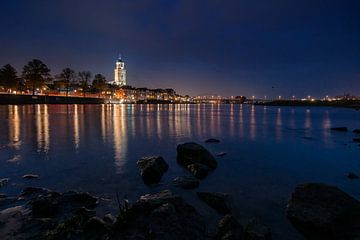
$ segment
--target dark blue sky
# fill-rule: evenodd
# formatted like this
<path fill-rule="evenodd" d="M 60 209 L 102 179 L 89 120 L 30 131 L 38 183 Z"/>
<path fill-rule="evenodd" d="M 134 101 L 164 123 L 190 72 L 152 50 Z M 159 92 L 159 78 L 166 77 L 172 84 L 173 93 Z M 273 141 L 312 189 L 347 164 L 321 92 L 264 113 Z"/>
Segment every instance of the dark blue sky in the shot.
<path fill-rule="evenodd" d="M 222 0 L 186 1 L 165 0 L 161 1 L 133 0 L 68 0 L 56 1 L 34 0 L 0 0 L 0 66 L 10 62 L 20 72 L 23 65 L 30 59 L 38 58 L 44 61 L 52 70 L 52 74 L 57 74 L 63 67 L 71 67 L 78 71 L 85 70 L 103 74 L 112 81 L 114 62 L 120 52 L 127 64 L 129 85 L 141 87 L 171 87 L 183 94 L 200 95 L 223 95 L 288 96 L 295 95 L 299 97 L 310 95 L 318 97 L 341 94 L 345 92 L 360 95 L 360 0 L 332 0 L 246 0 L 228 1 Z"/>

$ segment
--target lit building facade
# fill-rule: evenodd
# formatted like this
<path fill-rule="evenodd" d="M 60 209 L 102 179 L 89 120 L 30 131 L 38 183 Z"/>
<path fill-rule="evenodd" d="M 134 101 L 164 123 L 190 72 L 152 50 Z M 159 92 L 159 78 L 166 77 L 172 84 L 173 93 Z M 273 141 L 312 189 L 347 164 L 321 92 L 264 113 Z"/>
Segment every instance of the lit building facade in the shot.
<path fill-rule="evenodd" d="M 114 70 L 114 84 L 120 86 L 126 86 L 127 84 L 126 77 L 126 73 L 125 64 L 121 57 L 119 57 L 119 58 L 116 62 L 116 66 Z"/>

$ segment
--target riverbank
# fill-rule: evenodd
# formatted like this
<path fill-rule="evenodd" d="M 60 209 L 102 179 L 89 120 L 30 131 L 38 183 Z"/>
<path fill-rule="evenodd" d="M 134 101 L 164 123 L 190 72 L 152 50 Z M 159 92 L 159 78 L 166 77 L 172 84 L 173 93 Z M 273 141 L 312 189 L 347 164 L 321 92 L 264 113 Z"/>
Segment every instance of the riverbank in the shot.
<path fill-rule="evenodd" d="M 273 100 L 275 101 L 267 102 L 261 102 L 255 103 L 255 105 L 272 106 L 304 106 L 325 107 L 344 107 L 349 108 L 360 109 L 360 100 L 345 100 L 327 101 L 323 101 L 319 100 L 311 101 L 291 100 Z"/>
<path fill-rule="evenodd" d="M 102 104 L 107 102 L 107 99 L 100 98 L 78 97 L 55 96 L 38 95 L 32 96 L 34 95 L 24 95 L 4 94 L 0 94 L 0 104 Z"/>

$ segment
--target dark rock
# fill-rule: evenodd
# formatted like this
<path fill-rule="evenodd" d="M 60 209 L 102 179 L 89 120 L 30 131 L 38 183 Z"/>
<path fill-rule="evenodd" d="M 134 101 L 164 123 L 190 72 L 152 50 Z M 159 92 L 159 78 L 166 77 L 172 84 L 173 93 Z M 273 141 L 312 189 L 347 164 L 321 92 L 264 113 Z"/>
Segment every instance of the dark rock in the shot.
<path fill-rule="evenodd" d="M 7 178 L 2 178 L 4 179 L 0 179 L 0 188 L 6 185 L 9 181 L 9 179 Z"/>
<path fill-rule="evenodd" d="M 205 143 L 220 143 L 220 140 L 212 138 L 210 138 L 206 140 Z"/>
<path fill-rule="evenodd" d="M 112 214 L 108 213 L 110 214 L 106 214 L 103 218 L 104 222 L 108 223 L 109 224 L 114 224 L 116 221 L 116 219 Z"/>
<path fill-rule="evenodd" d="M 232 215 L 227 214 L 220 220 L 215 238 L 215 240 L 240 240 L 244 239 L 244 231 L 242 226 L 238 222 Z"/>
<path fill-rule="evenodd" d="M 360 142 L 360 138 L 353 138 L 353 142 Z"/>
<path fill-rule="evenodd" d="M 347 127 L 335 127 L 331 128 L 332 131 L 336 131 L 347 132 L 348 131 Z"/>
<path fill-rule="evenodd" d="M 96 207 L 98 203 L 98 199 L 85 192 L 69 191 L 62 194 L 59 200 L 63 206 L 68 206 L 72 209 L 83 207 L 92 209 Z"/>
<path fill-rule="evenodd" d="M 22 176 L 22 178 L 27 179 L 35 179 L 39 178 L 39 175 L 33 174 L 26 174 Z"/>
<path fill-rule="evenodd" d="M 182 176 L 180 177 L 176 177 L 173 181 L 175 186 L 185 189 L 193 189 L 198 187 L 199 185 L 199 181 L 195 178 L 191 176 Z"/>
<path fill-rule="evenodd" d="M 229 197 L 229 195 L 225 193 L 221 193 L 215 192 L 217 193 L 207 192 L 197 192 L 198 197 L 208 205 L 218 212 L 220 214 L 226 214 L 231 213 L 231 207 Z"/>
<path fill-rule="evenodd" d="M 222 157 L 228 154 L 225 152 L 220 152 L 216 154 L 217 156 Z"/>
<path fill-rule="evenodd" d="M 46 195 L 52 193 L 54 193 L 50 190 L 45 188 L 31 187 L 26 187 L 21 193 L 19 197 L 22 198 L 34 198 L 39 196 L 40 195 Z"/>
<path fill-rule="evenodd" d="M 102 219 L 98 217 L 95 216 L 91 218 L 84 224 L 84 230 L 88 232 L 88 233 L 93 232 L 97 234 L 97 235 L 101 234 L 99 235 L 105 234 L 108 230 L 108 224 Z"/>
<path fill-rule="evenodd" d="M 308 239 L 352 239 L 360 236 L 360 202 L 355 199 L 344 192 L 337 187 L 318 183 L 308 183 L 299 185 L 292 194 L 287 206 L 286 215 L 297 229 Z"/>
<path fill-rule="evenodd" d="M 350 172 L 351 173 L 348 173 L 347 177 L 350 179 L 357 179 L 360 177 L 354 173 Z"/>
<path fill-rule="evenodd" d="M 246 225 L 245 230 L 245 239 L 248 240 L 271 240 L 271 229 L 255 220 L 252 220 Z"/>
<path fill-rule="evenodd" d="M 187 168 L 195 177 L 199 179 L 203 179 L 209 174 L 210 170 L 206 165 L 200 164 L 191 164 L 187 166 Z"/>
<path fill-rule="evenodd" d="M 353 133 L 358 134 L 360 134 L 360 129 L 357 129 L 353 130 Z"/>
<path fill-rule="evenodd" d="M 196 143 L 190 142 L 189 143 L 179 144 L 177 147 L 177 159 L 178 163 L 185 167 L 191 164 L 201 164 L 205 165 L 211 169 L 213 170 L 217 168 L 217 163 L 215 159 L 209 151 L 208 151 L 202 146 Z"/>
<path fill-rule="evenodd" d="M 148 194 L 141 197 L 128 211 L 129 213 L 125 219 L 118 217 L 118 221 L 115 225 L 115 236 L 124 236 L 124 239 L 151 239 L 174 240 L 206 239 L 206 228 L 204 220 L 193 207 L 185 202 L 181 197 L 173 195 L 168 189 L 157 194 Z"/>
<path fill-rule="evenodd" d="M 161 179 L 163 174 L 167 171 L 169 166 L 168 165 L 161 156 L 156 156 L 152 157 L 145 157 L 140 159 L 137 163 L 140 169 L 140 172 L 142 177 L 145 184 L 153 184 L 158 183 Z"/>
<path fill-rule="evenodd" d="M 51 218 L 55 216 L 59 211 L 59 203 L 55 200 L 49 197 L 50 198 L 42 198 L 34 200 L 31 204 L 32 206 L 32 211 L 33 217 L 38 218 Z"/>

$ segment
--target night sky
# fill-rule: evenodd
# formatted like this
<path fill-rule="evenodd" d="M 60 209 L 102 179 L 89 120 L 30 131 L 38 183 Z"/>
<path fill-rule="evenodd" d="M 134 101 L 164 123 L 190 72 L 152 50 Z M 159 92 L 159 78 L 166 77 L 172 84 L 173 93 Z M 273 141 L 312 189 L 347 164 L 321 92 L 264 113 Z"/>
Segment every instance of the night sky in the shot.
<path fill-rule="evenodd" d="M 241 95 L 261 97 L 265 95 L 269 97 L 281 95 L 287 97 L 294 95 L 298 97 L 312 96 L 319 97 L 340 95 L 347 91 L 354 95 L 360 95 L 360 1 L 334 0 L 251 0 L 217 1 L 213 0 L 197 1 L 193 0 L 183 1 L 165 0 L 161 1 L 135 0 L 124 1 L 118 0 L 63 0 L 59 1 L 39 0 L 0 0 L 0 66 L 10 62 L 20 73 L 23 65 L 32 58 L 39 58 L 51 68 L 53 74 L 57 74 L 63 67 L 71 67 L 78 71 L 83 70 L 104 74 L 108 80 L 113 80 L 113 71 L 116 59 L 120 52 L 125 60 L 128 72 L 128 84 L 139 87 L 162 88 L 175 88 L 180 94 L 201 95 L 220 95 L 224 96 Z"/>

